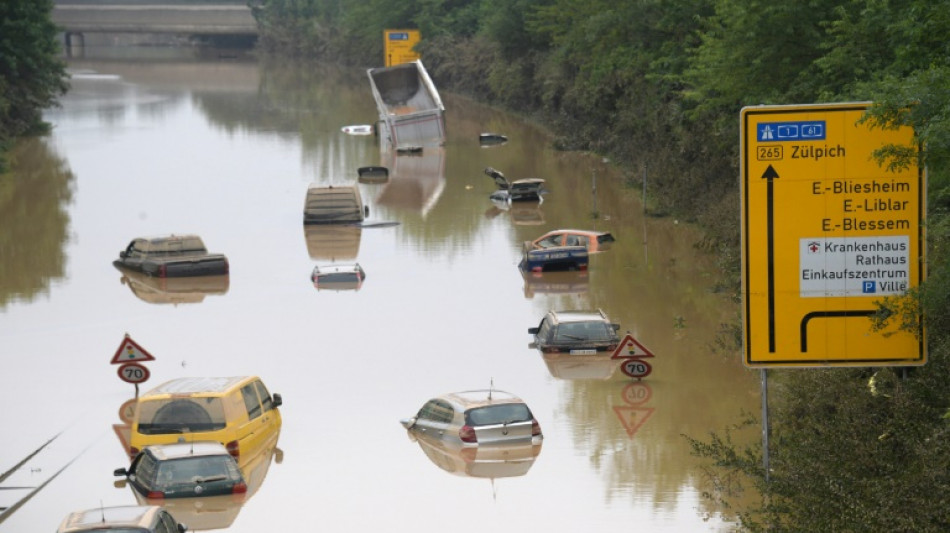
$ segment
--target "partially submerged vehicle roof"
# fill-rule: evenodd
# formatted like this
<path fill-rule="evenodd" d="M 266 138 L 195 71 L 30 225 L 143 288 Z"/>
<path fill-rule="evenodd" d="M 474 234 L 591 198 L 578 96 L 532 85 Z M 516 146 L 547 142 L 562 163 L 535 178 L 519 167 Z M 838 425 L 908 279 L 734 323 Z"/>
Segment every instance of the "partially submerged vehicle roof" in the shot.
<path fill-rule="evenodd" d="M 123 506 L 102 507 L 73 512 L 65 518 L 59 528 L 58 532 L 63 533 L 87 531 L 97 527 L 106 530 L 123 528 L 148 528 L 161 508 L 160 506 L 151 506 L 127 505 Z"/>
<path fill-rule="evenodd" d="M 173 250 L 203 250 L 205 246 L 200 236 L 193 234 L 170 234 L 156 236 L 138 237 L 133 239 L 136 243 L 136 247 L 145 252 L 155 252 Z"/>
<path fill-rule="evenodd" d="M 612 241 L 614 238 L 611 233 L 607 231 L 593 230 L 573 228 L 560 228 L 546 233 L 545 235 L 557 233 L 563 233 L 565 232 L 570 233 L 585 234 L 593 236 L 597 236 L 608 239 Z"/>
<path fill-rule="evenodd" d="M 363 203 L 359 187 L 355 185 L 334 185 L 326 186 L 311 184 L 308 188 L 305 200 L 304 213 L 304 223 L 343 223 L 362 222 L 365 216 Z"/>
<path fill-rule="evenodd" d="M 189 377 L 173 379 L 157 386 L 144 394 L 142 398 L 166 395 L 191 394 L 198 394 L 217 395 L 225 392 L 242 383 L 256 379 L 256 376 L 234 376 L 230 377 Z"/>
<path fill-rule="evenodd" d="M 571 322 L 575 322 L 595 320 L 608 320 L 606 313 L 599 309 L 595 310 L 576 310 L 554 311 L 549 312 L 558 323 Z"/>
<path fill-rule="evenodd" d="M 185 457 L 210 456 L 226 456 L 231 457 L 228 451 L 221 443 L 214 441 L 199 441 L 195 442 L 181 442 L 170 444 L 158 444 L 146 446 L 158 460 L 168 460 L 179 459 Z"/>
<path fill-rule="evenodd" d="M 504 403 L 525 403 L 522 399 L 508 392 L 494 389 L 481 389 L 444 394 L 442 398 L 464 406 L 466 409 Z"/>

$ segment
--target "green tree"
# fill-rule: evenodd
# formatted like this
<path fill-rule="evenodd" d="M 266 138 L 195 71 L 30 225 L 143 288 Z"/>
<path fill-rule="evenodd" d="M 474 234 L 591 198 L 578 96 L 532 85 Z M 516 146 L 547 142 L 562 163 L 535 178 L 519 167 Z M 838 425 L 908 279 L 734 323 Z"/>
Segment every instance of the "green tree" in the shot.
<path fill-rule="evenodd" d="M 50 17 L 53 5 L 52 0 L 11 0 L 0 3 L 0 155 L 7 152 L 16 138 L 45 132 L 48 127 L 42 120 L 42 110 L 58 103 L 57 99 L 68 89 L 67 77 L 64 63 L 59 59 L 60 47 L 56 40 L 57 30 Z M 0 160 L 0 171 L 4 165 Z"/>

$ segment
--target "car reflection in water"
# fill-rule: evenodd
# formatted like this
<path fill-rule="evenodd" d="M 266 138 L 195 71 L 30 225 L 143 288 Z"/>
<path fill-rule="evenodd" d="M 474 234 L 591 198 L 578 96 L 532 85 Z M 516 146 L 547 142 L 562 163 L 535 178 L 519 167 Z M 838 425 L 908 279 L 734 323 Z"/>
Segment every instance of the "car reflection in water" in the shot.
<path fill-rule="evenodd" d="M 542 353 L 542 357 L 552 377 L 565 380 L 608 380 L 613 376 L 623 361 L 618 359 L 612 359 L 612 352 L 598 352 L 594 354 L 579 355 L 567 353 Z"/>
<path fill-rule="evenodd" d="M 485 218 L 492 219 L 506 212 L 514 225 L 529 226 L 543 225 L 545 221 L 541 206 L 541 202 L 526 202 L 510 203 L 506 201 L 491 199 L 492 207 L 485 212 Z"/>
<path fill-rule="evenodd" d="M 227 528 L 232 525 L 242 508 L 261 487 L 272 462 L 281 463 L 283 459 L 283 452 L 276 445 L 276 441 L 248 460 L 240 469 L 247 486 L 247 491 L 243 494 L 229 494 L 213 496 L 173 498 L 149 498 L 130 486 L 139 505 L 160 505 L 180 521 L 187 525 L 189 531 L 212 530 Z M 124 488 L 128 483 L 124 480 L 117 480 L 114 485 L 118 488 Z"/>
<path fill-rule="evenodd" d="M 447 446 L 444 441 L 424 433 L 409 431 L 409 438 L 417 443 L 430 461 L 443 470 L 457 476 L 487 479 L 493 479 L 522 476 L 528 473 L 541 451 L 542 444 L 527 442 L 504 444 L 485 445 L 474 448 L 459 448 Z"/>
<path fill-rule="evenodd" d="M 225 295 L 229 290 L 230 279 L 228 274 L 220 275 L 164 278 L 149 276 L 143 273 L 116 266 L 121 273 L 120 283 L 128 286 L 134 295 L 143 301 L 152 304 L 170 304 L 174 305 L 192 303 L 202 303 L 207 295 Z"/>
<path fill-rule="evenodd" d="M 589 273 L 585 271 L 536 272 L 521 270 L 524 283 L 524 298 L 531 299 L 537 294 L 583 294 L 589 292 Z"/>
<path fill-rule="evenodd" d="M 357 258 L 360 246 L 362 229 L 360 225 L 352 224 L 340 225 L 323 224 L 319 225 L 304 225 L 304 235 L 309 257 L 314 260 L 334 262 L 339 261 L 351 261 Z"/>

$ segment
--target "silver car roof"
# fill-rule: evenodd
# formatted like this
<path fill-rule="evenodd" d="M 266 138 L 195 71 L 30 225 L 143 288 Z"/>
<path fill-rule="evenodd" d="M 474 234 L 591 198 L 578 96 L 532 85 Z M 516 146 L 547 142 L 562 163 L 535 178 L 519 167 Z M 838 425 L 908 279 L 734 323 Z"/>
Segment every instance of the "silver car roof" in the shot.
<path fill-rule="evenodd" d="M 95 528 L 101 528 L 104 524 L 113 527 L 147 527 L 151 525 L 156 514 L 161 508 L 157 506 L 140 506 L 128 505 L 96 508 L 70 513 L 63 521 L 59 528 L 58 533 L 80 532 Z"/>
<path fill-rule="evenodd" d="M 442 398 L 447 400 L 465 409 L 496 404 L 513 403 L 524 403 L 522 399 L 510 393 L 504 391 L 491 389 L 481 389 L 444 394 Z"/>
<path fill-rule="evenodd" d="M 159 444 L 146 446 L 158 460 L 166 460 L 177 459 L 185 457 L 210 456 L 230 456 L 229 452 L 221 443 L 214 441 L 200 441 L 196 442 L 183 442 L 168 444 Z"/>

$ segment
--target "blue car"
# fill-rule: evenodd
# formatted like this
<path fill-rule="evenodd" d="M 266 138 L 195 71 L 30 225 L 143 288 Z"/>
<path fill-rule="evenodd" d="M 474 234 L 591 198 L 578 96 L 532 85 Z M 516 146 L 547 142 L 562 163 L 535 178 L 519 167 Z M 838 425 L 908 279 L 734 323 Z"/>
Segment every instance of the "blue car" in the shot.
<path fill-rule="evenodd" d="M 530 272 L 577 271 L 586 271 L 589 263 L 589 252 L 585 246 L 564 246 L 535 249 L 526 244 L 523 249 L 523 257 L 519 266 L 522 270 Z"/>

